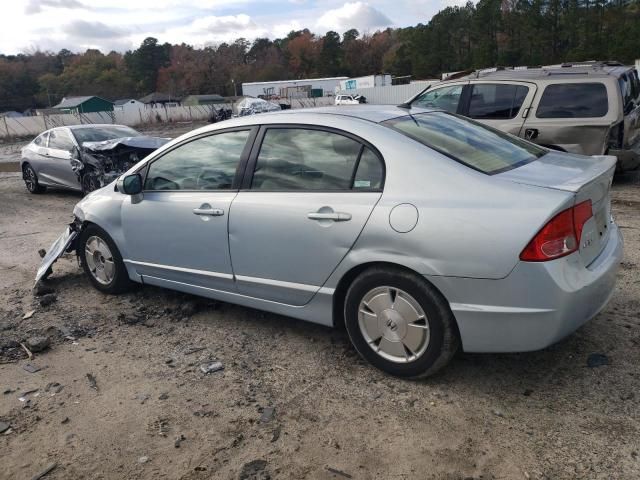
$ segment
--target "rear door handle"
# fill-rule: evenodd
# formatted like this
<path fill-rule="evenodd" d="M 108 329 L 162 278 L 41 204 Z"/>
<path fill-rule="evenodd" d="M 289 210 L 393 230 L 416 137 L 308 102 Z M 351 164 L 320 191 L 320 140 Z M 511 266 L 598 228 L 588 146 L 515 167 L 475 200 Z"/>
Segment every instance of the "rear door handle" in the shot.
<path fill-rule="evenodd" d="M 320 212 L 311 212 L 306 216 L 312 220 L 332 220 L 337 222 L 342 221 L 348 221 L 352 219 L 352 215 L 348 213 L 336 212 L 318 213 Z"/>
<path fill-rule="evenodd" d="M 196 208 L 192 210 L 195 215 L 206 216 L 220 216 L 224 215 L 224 211 L 223 209 L 215 208 Z"/>

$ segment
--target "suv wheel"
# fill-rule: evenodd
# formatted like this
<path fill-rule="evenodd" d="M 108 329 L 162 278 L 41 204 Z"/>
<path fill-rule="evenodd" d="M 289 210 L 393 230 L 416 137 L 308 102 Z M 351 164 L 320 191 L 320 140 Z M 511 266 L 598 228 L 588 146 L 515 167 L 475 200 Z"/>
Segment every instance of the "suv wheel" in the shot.
<path fill-rule="evenodd" d="M 378 368 L 390 374 L 405 377 L 424 377 L 434 374 L 449 362 L 458 349 L 459 341 L 454 317 L 446 301 L 434 287 L 416 275 L 400 270 L 376 267 L 363 272 L 352 284 L 347 293 L 345 303 L 345 322 L 347 331 L 354 346 L 360 355 Z"/>

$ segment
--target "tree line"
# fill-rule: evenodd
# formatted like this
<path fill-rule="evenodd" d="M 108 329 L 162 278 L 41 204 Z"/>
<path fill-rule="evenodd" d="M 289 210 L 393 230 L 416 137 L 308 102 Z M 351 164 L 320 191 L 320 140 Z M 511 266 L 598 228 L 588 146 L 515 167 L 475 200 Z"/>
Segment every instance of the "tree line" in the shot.
<path fill-rule="evenodd" d="M 640 57 L 640 3 L 636 0 L 481 0 L 441 10 L 428 23 L 365 34 L 352 29 L 340 34 L 333 31 L 318 36 L 307 29 L 292 32 L 280 39 L 258 38 L 251 42 L 241 37 L 233 42 L 199 48 L 185 44 L 172 45 L 147 37 L 137 49 L 122 54 L 113 51 L 105 55 L 94 48 L 78 54 L 65 49 L 57 53 L 37 51 L 18 55 L 0 55 L 0 111 L 48 107 L 59 102 L 64 95 L 97 95 L 108 99 L 137 98 L 156 90 L 179 97 L 190 94 L 216 93 L 227 96 L 239 93 L 241 82 L 307 78 L 330 76 L 357 76 L 388 72 L 395 76 L 411 75 L 414 79 L 439 77 L 442 72 L 497 66 L 538 65 L 594 59 L 631 63 Z"/>

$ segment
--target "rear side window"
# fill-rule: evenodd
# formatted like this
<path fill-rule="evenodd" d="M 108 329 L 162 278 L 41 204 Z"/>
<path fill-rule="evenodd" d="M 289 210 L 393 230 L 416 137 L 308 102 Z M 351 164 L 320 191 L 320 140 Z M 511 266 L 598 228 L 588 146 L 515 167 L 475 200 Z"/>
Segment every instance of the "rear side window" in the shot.
<path fill-rule="evenodd" d="M 510 170 L 524 164 L 531 162 L 545 154 L 546 150 L 533 144 L 465 118 L 443 112 L 433 112 L 404 116 L 386 121 L 381 123 L 449 157 L 474 169 L 487 174 L 494 174 Z"/>
<path fill-rule="evenodd" d="M 46 147 L 48 132 L 45 132 L 39 136 L 34 140 L 34 144 L 38 146 L 45 147 Z"/>
<path fill-rule="evenodd" d="M 528 93 L 528 87 L 520 85 L 506 84 L 473 84 L 469 108 L 468 116 L 475 119 L 512 119 L 517 115 Z"/>
<path fill-rule="evenodd" d="M 258 190 L 287 191 L 334 191 L 378 189 L 382 185 L 383 168 L 377 155 L 352 138 L 333 132 L 300 128 L 271 128 L 266 130 L 257 160 L 252 182 L 251 189 Z"/>
<path fill-rule="evenodd" d="M 553 84 L 546 87 L 540 100 L 536 114 L 537 118 L 589 118 L 602 117 L 606 115 L 608 111 L 608 100 L 606 88 L 603 83 L 565 83 L 563 84 Z"/>

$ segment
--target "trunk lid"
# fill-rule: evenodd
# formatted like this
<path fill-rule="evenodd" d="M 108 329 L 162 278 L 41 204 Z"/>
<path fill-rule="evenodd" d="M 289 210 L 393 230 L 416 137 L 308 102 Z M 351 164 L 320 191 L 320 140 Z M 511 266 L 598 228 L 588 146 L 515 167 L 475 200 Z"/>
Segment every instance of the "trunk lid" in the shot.
<path fill-rule="evenodd" d="M 574 194 L 574 205 L 590 199 L 592 205 L 593 217 L 585 223 L 579 243 L 579 251 L 584 264 L 588 266 L 600 253 L 604 248 L 609 237 L 609 224 L 611 213 L 610 189 L 616 164 L 616 158 L 612 156 L 594 156 L 588 157 L 558 152 L 550 152 L 538 160 L 495 176 L 501 179 L 523 184 L 570 192 Z"/>

